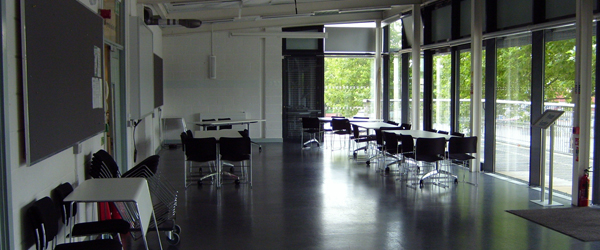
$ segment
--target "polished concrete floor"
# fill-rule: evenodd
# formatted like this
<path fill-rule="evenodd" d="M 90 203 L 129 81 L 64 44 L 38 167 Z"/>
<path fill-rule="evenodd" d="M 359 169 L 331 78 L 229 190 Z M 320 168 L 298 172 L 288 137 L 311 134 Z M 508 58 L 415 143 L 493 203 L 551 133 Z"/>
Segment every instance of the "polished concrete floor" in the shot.
<path fill-rule="evenodd" d="M 163 149 L 160 153 L 160 169 L 162 178 L 171 183 L 178 191 L 177 223 L 181 228 L 179 245 L 171 246 L 161 234 L 163 249 L 392 249 L 600 249 L 600 242 L 583 242 L 508 213 L 504 210 L 543 208 L 529 201 L 539 198 L 539 192 L 524 185 L 506 181 L 484 174 L 478 176 L 479 187 L 475 187 L 462 181 L 463 172 L 459 172 L 460 182 L 445 188 L 437 185 L 427 184 L 421 189 L 407 187 L 406 181 L 397 181 L 395 175 L 383 175 L 376 170 L 376 165 L 367 168 L 364 159 L 354 160 L 347 151 L 315 148 L 302 150 L 299 144 L 285 143 L 264 143 L 262 152 L 253 151 L 254 177 L 253 188 L 244 183 L 237 187 L 229 179 L 220 190 L 209 183 L 184 188 L 183 173 L 184 158 L 181 149 Z M 147 239 L 152 249 L 159 249 L 156 233 L 150 233 Z M 144 249 L 141 240 L 136 240 L 128 249 Z M 555 201 L 569 205 L 568 201 L 556 197 Z M 474 180 L 474 175 L 466 178 Z"/>

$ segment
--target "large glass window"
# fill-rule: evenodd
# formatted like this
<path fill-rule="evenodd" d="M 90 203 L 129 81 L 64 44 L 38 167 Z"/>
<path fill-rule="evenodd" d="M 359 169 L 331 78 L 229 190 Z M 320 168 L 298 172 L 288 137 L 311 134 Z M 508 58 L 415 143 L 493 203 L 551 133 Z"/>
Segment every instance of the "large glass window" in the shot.
<path fill-rule="evenodd" d="M 432 122 L 432 128 L 436 130 L 450 131 L 451 107 L 451 79 L 452 71 L 451 60 L 452 58 L 450 53 L 441 53 L 433 55 L 433 85 Z"/>
<path fill-rule="evenodd" d="M 471 95 L 472 81 L 471 77 L 472 73 L 471 60 L 471 50 L 461 50 L 459 55 L 460 59 L 459 94 L 459 123 L 458 132 L 462 133 L 466 135 L 471 135 L 471 113 L 472 109 L 471 104 Z M 482 125 L 485 124 L 482 120 Z M 484 116 L 482 112 L 482 119 Z"/>
<path fill-rule="evenodd" d="M 374 103 L 375 97 L 375 81 L 374 58 L 370 57 L 325 57 L 325 116 L 342 116 L 346 117 L 363 116 L 374 118 L 376 112 Z"/>
<path fill-rule="evenodd" d="M 497 59 L 497 94 L 496 117 L 496 155 L 495 160 L 496 172 L 517 178 L 528 180 L 529 178 L 530 127 L 531 89 L 531 35 L 524 36 L 507 38 L 498 40 Z"/>
<path fill-rule="evenodd" d="M 401 120 L 402 108 L 402 86 L 401 75 L 402 71 L 401 62 L 401 54 L 391 54 L 390 57 L 390 68 L 389 91 L 388 95 L 389 99 L 389 120 L 400 122 Z"/>
<path fill-rule="evenodd" d="M 576 76 L 575 69 L 575 31 L 571 30 L 561 31 L 546 31 L 545 56 L 544 97 L 544 109 L 561 110 L 566 112 L 555 122 L 554 129 L 554 153 L 553 166 L 554 170 L 553 179 L 553 188 L 558 191 L 571 195 L 573 157 L 571 144 L 572 128 L 574 105 L 571 92 L 575 86 L 575 80 Z M 549 164 L 549 145 L 545 145 L 546 161 L 545 167 L 548 168 Z M 546 133 L 546 143 L 550 142 L 549 133 Z M 546 181 L 549 177 L 549 170 L 546 168 Z"/>

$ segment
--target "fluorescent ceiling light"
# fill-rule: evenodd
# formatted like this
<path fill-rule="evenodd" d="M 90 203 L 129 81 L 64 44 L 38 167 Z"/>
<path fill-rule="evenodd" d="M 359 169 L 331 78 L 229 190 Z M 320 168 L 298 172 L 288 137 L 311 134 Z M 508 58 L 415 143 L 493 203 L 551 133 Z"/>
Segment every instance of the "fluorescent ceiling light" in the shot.
<path fill-rule="evenodd" d="M 317 39 L 322 39 L 327 38 L 327 33 L 315 32 L 231 32 L 230 35 L 233 36 L 244 36 L 267 37 L 273 37 L 290 38 L 294 38 Z"/>
<path fill-rule="evenodd" d="M 364 22 L 360 23 L 351 23 L 333 24 L 324 24 L 325 28 L 330 27 L 352 28 L 376 28 L 376 23 L 374 22 Z"/>

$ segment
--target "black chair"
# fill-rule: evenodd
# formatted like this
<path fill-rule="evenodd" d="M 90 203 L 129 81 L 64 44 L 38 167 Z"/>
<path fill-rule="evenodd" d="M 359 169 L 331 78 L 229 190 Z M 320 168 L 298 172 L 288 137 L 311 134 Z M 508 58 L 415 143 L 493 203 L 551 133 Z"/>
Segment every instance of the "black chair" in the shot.
<path fill-rule="evenodd" d="M 470 161 L 476 158 L 471 155 L 477 153 L 477 137 L 452 137 L 448 142 L 448 159 L 454 163 L 460 166 L 470 169 Z M 477 183 L 466 182 L 476 187 Z M 465 175 L 463 175 L 463 182 L 465 179 Z"/>
<path fill-rule="evenodd" d="M 393 125 L 399 126 L 398 125 L 400 124 L 394 121 L 389 120 L 391 121 L 386 121 L 386 123 Z"/>
<path fill-rule="evenodd" d="M 232 129 L 232 125 L 220 125 L 218 128 L 219 130 L 226 129 Z M 231 118 L 218 118 L 218 121 L 222 121 L 231 120 Z"/>
<path fill-rule="evenodd" d="M 205 130 L 217 130 L 217 126 L 205 126 Z M 215 121 L 215 119 L 202 119 L 202 122 L 206 122 Z"/>
<path fill-rule="evenodd" d="M 456 176 L 453 176 L 448 172 L 440 169 L 439 162 L 445 160 L 445 152 L 446 142 L 445 138 L 417 138 L 415 150 L 415 157 L 414 159 L 418 162 L 422 162 L 435 163 L 435 169 L 423 175 L 419 181 L 419 186 L 423 188 L 424 180 L 429 178 L 433 178 L 443 174 L 453 177 L 455 182 L 457 182 Z"/>
<path fill-rule="evenodd" d="M 316 143 L 319 148 L 321 143 L 317 140 L 318 136 L 321 132 L 320 123 L 319 119 L 315 117 L 302 117 L 302 124 L 301 139 L 302 147 L 303 149 L 307 147 L 313 143 Z M 304 133 L 308 133 L 310 135 L 310 139 L 308 141 L 304 141 Z"/>
<path fill-rule="evenodd" d="M 104 150 L 100 150 L 95 153 L 92 156 L 90 171 L 90 176 L 93 178 L 119 178 L 121 175 L 119 168 L 113 157 L 109 153 Z"/>
<path fill-rule="evenodd" d="M 82 237 L 108 234 L 113 236 L 116 235 L 119 239 L 121 234 L 129 233 L 130 225 L 127 221 L 120 219 L 115 219 L 91 222 L 73 224 L 73 220 L 77 213 L 77 207 L 69 203 L 63 201 L 74 189 L 69 182 L 61 184 L 52 191 L 52 196 L 55 202 L 56 209 L 61 215 L 63 224 L 70 227 L 70 233 L 67 235 L 65 232 L 65 239 L 67 236 L 73 237 Z"/>
<path fill-rule="evenodd" d="M 435 133 L 438 131 L 434 129 L 424 129 L 424 131 L 426 131 Z"/>
<path fill-rule="evenodd" d="M 353 135 L 351 139 L 354 143 L 355 146 L 353 152 L 353 158 L 357 158 L 357 152 L 361 150 L 367 151 L 369 147 L 369 142 L 374 141 L 377 139 L 373 136 L 365 135 L 361 135 L 360 132 L 359 127 L 356 125 L 352 124 L 352 129 Z M 360 143 L 365 143 L 365 145 L 361 147 L 356 146 Z"/>
<path fill-rule="evenodd" d="M 390 171 L 390 166 L 394 164 L 399 164 L 401 161 L 400 156 L 401 158 L 401 145 L 398 139 L 399 135 L 395 133 L 390 132 L 386 132 L 383 129 L 382 133 L 384 144 L 383 149 L 385 152 L 384 157 L 390 156 L 394 159 L 396 160 L 391 163 L 388 163 L 385 168 L 385 173 L 389 173 Z M 398 165 L 398 170 L 399 170 L 399 166 Z"/>
<path fill-rule="evenodd" d="M 438 130 L 437 133 L 442 134 L 448 135 L 450 133 L 448 131 Z"/>
<path fill-rule="evenodd" d="M 194 136 L 191 130 L 186 130 L 185 132 L 188 138 L 194 138 Z"/>
<path fill-rule="evenodd" d="M 216 166 L 217 158 L 217 150 L 216 152 L 217 140 L 213 137 L 208 138 L 187 138 L 184 142 L 185 146 L 186 164 L 184 171 L 184 179 L 185 187 L 188 187 L 192 182 L 196 181 L 198 185 L 202 185 L 202 180 L 209 178 L 213 179 L 217 174 L 216 170 L 207 175 L 202 175 L 201 165 L 196 166 L 197 171 L 194 171 L 194 162 L 199 163 L 208 163 L 210 168 Z M 211 167 L 210 163 L 214 163 Z"/>
<path fill-rule="evenodd" d="M 59 219 L 59 214 L 56 209 L 56 206 L 51 199 L 52 198 L 46 196 L 34 202 L 34 204 L 26 210 L 27 217 L 32 226 L 36 241 L 36 249 L 39 250 L 48 249 L 49 246 L 54 246 L 55 244 L 54 240 L 59 231 L 59 227 L 58 223 Z M 57 245 L 52 249 L 59 250 L 122 250 L 122 244 L 116 239 L 98 239 L 94 240 L 76 242 L 60 244 Z"/>
<path fill-rule="evenodd" d="M 401 130 L 410 130 L 411 128 L 411 124 L 403 123 L 399 126 L 403 129 Z"/>
<path fill-rule="evenodd" d="M 351 125 L 348 119 L 332 119 L 331 123 L 333 134 L 342 137 L 347 137 L 349 141 L 350 137 L 351 133 L 352 135 Z M 333 147 L 333 140 L 332 142 L 332 149 Z M 348 140 L 343 140 L 346 141 Z M 341 140 L 340 143 L 341 145 Z"/>
<path fill-rule="evenodd" d="M 111 178 L 130 177 L 131 173 L 139 171 L 143 169 L 153 174 L 157 172 L 159 160 L 159 155 L 153 155 L 145 159 L 139 163 L 131 169 L 126 172 L 121 174 L 118 166 L 113 157 L 109 153 L 104 150 L 100 150 L 95 153 L 92 156 L 90 171 L 90 176 L 93 178 Z"/>
<path fill-rule="evenodd" d="M 235 184 L 240 184 L 241 180 L 247 183 L 249 183 L 252 188 L 252 167 L 251 144 L 251 140 L 246 137 L 238 137 L 234 138 L 226 137 L 221 137 L 219 141 L 219 152 L 221 157 L 221 161 L 230 163 L 239 162 L 241 163 L 241 173 L 242 179 L 232 173 L 227 172 L 223 172 L 224 175 L 227 175 L 235 178 Z"/>
<path fill-rule="evenodd" d="M 377 153 L 371 157 L 366 162 L 367 166 L 369 166 L 372 160 L 378 158 L 384 157 L 384 161 L 385 159 L 385 154 L 386 154 L 384 149 L 385 141 L 384 143 L 383 132 L 385 130 L 401 130 L 401 128 L 399 127 L 381 127 L 380 129 L 376 129 L 375 132 L 376 149 Z M 396 158 L 398 157 L 393 157 L 397 160 L 400 160 Z"/>

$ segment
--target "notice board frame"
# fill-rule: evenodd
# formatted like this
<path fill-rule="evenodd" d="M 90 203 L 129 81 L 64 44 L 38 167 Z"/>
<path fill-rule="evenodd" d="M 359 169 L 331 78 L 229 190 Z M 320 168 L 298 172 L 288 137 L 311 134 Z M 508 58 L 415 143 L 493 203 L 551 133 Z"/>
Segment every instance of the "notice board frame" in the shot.
<path fill-rule="evenodd" d="M 103 51 L 104 47 L 103 20 L 100 16 L 76 0 L 21 0 L 21 11 L 22 59 L 25 131 L 25 153 L 27 165 L 30 166 L 96 135 L 104 131 L 105 123 L 103 90 L 104 86 Z"/>

